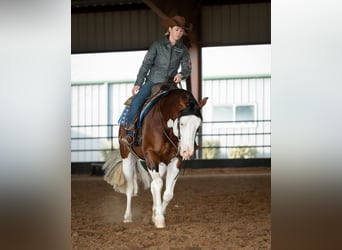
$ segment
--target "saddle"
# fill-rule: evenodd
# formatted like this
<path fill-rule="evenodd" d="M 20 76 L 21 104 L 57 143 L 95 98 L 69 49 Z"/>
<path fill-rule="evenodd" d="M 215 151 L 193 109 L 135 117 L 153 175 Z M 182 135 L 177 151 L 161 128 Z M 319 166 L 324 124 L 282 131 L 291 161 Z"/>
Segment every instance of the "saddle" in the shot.
<path fill-rule="evenodd" d="M 153 85 L 153 86 L 151 90 L 151 95 L 143 105 L 139 112 L 135 117 L 132 122 L 133 125 L 134 123 L 133 138 L 133 144 L 137 146 L 140 146 L 142 141 L 141 128 L 142 121 L 144 117 L 153 106 L 157 100 L 173 89 L 177 89 L 178 88 L 176 84 L 172 83 L 160 83 Z M 129 108 L 130 105 L 133 98 L 133 96 L 132 96 L 126 100 L 124 104 L 126 105 L 126 106 L 119 120 L 119 124 L 125 125 L 126 123 L 126 115 L 128 114 Z"/>
<path fill-rule="evenodd" d="M 143 110 L 145 106 L 149 103 L 161 92 L 168 91 L 172 89 L 176 89 L 178 87 L 173 83 L 156 83 L 158 84 L 154 84 L 151 90 L 151 94 L 150 96 L 143 106 L 142 110 Z M 133 96 L 131 96 L 125 101 L 124 105 L 129 106 L 130 106 L 131 102 L 133 98 Z"/>

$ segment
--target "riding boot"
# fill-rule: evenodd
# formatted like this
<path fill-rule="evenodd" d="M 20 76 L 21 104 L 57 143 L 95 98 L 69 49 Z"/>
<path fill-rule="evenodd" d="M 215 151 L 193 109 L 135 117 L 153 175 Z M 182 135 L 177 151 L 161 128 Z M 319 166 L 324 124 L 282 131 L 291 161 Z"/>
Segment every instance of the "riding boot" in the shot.
<path fill-rule="evenodd" d="M 129 146 L 131 146 L 133 144 L 134 140 L 133 133 L 134 135 L 135 128 L 135 124 L 139 116 L 139 113 L 135 115 L 131 123 L 129 124 L 125 127 L 126 135 L 120 138 L 120 142 L 121 142 Z"/>

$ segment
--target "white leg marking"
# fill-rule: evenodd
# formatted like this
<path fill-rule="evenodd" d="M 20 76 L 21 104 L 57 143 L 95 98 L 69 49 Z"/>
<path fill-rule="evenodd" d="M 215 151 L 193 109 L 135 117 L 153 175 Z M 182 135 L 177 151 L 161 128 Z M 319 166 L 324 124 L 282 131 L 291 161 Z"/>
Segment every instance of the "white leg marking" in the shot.
<path fill-rule="evenodd" d="M 169 203 L 173 197 L 174 193 L 174 189 L 176 182 L 178 178 L 179 170 L 177 167 L 178 158 L 173 158 L 169 164 L 167 169 L 166 180 L 166 185 L 163 197 L 162 210 L 164 215 L 165 213 L 165 211 Z"/>
<path fill-rule="evenodd" d="M 165 174 L 167 169 L 167 165 L 165 163 L 161 162 L 159 165 L 159 174 L 162 179 L 164 175 Z"/>
<path fill-rule="evenodd" d="M 151 187 L 151 191 L 153 199 L 152 218 L 152 220 L 157 228 L 163 228 L 167 225 L 165 225 L 165 219 L 162 210 L 161 192 L 163 184 L 163 181 L 159 173 L 154 170 L 149 170 L 149 174 L 150 173 L 152 178 Z"/>
<path fill-rule="evenodd" d="M 127 200 L 126 209 L 124 216 L 124 223 L 132 222 L 131 199 L 132 200 L 134 184 L 134 170 L 136 163 L 137 159 L 130 153 L 127 158 L 123 159 L 123 172 L 125 177 L 126 183 L 126 196 Z"/>

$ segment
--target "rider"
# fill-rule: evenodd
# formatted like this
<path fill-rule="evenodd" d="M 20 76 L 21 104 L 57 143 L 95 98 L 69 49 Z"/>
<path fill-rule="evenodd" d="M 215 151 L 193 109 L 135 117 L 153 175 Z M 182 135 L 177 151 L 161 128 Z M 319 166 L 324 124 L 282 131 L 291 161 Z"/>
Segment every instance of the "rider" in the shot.
<path fill-rule="evenodd" d="M 133 98 L 130 107 L 127 118 L 126 131 L 126 135 L 120 138 L 120 141 L 126 144 L 131 145 L 133 142 L 134 119 L 137 115 L 141 107 L 151 94 L 152 86 L 157 83 L 166 82 L 172 82 L 176 84 L 190 76 L 191 72 L 191 62 L 189 52 L 187 48 L 184 44 L 181 38 L 186 32 L 191 30 L 192 25 L 187 25 L 184 17 L 180 16 L 174 16 L 174 17 L 163 20 L 163 26 L 167 31 L 162 39 L 154 42 L 149 49 L 146 54 L 138 73 L 136 81 L 132 89 Z M 181 72 L 177 71 L 181 65 Z"/>

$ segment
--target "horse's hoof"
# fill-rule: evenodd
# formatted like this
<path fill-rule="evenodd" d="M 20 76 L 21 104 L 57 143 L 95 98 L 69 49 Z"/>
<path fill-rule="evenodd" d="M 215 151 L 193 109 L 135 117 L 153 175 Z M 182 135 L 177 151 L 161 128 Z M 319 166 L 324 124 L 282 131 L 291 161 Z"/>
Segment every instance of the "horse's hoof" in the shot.
<path fill-rule="evenodd" d="M 133 218 L 124 218 L 123 223 L 129 223 L 133 222 L 132 219 Z"/>
<path fill-rule="evenodd" d="M 165 221 L 164 220 L 160 221 L 161 220 L 157 221 L 159 220 L 154 220 L 154 224 L 156 228 L 165 228 L 166 226 Z"/>

